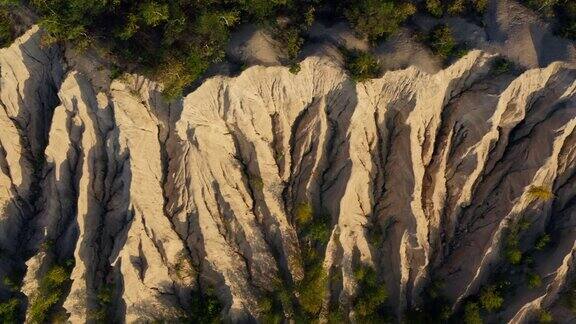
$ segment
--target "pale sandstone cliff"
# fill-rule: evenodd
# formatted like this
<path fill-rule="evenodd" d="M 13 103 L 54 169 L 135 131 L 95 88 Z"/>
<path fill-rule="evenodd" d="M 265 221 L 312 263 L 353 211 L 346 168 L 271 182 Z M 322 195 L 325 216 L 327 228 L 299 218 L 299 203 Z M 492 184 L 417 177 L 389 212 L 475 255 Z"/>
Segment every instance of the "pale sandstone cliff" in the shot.
<path fill-rule="evenodd" d="M 0 202 L 3 211 L 0 221 L 0 276 L 21 268 L 26 272 L 21 290 L 25 297 L 33 298 L 46 271 L 54 264 L 73 259 L 72 284 L 59 304 L 73 323 L 87 322 L 99 308 L 98 295 L 105 287 L 113 287 L 113 306 L 107 311 L 114 320 L 130 322 L 180 318 L 189 311 L 190 294 L 201 286 L 212 286 L 224 306 L 223 317 L 234 322 L 260 317 L 258 301 L 279 277 L 299 282 L 304 276 L 298 230 L 293 216 L 299 205 L 308 204 L 319 214 L 328 215 L 332 234 L 326 248 L 323 266 L 332 275 L 341 273 L 341 288 L 326 287 L 326 297 L 349 306 L 357 291 L 353 272 L 359 261 L 376 266 L 389 291 L 388 305 L 399 318 L 406 309 L 420 305 L 422 291 L 432 279 L 444 282 L 444 292 L 456 309 L 466 297 L 476 294 L 501 262 L 504 230 L 522 218 L 534 223 L 521 241 L 526 249 L 543 230 L 553 234 L 554 245 L 547 252 L 534 255 L 544 284 L 536 289 L 519 291 L 493 319 L 522 323 L 531 320 L 541 308 L 555 308 L 560 293 L 574 275 L 576 198 L 576 69 L 562 62 L 516 74 L 493 75 L 491 66 L 497 56 L 474 50 L 448 68 L 431 75 L 413 67 L 385 73 L 380 79 L 354 84 L 339 65 L 327 59 L 311 57 L 301 63 L 302 70 L 295 76 L 284 67 L 251 67 L 235 78 L 213 77 L 183 99 L 168 103 L 161 97 L 160 86 L 136 75 L 125 75 L 103 90 L 90 82 L 90 77 L 67 65 L 60 49 L 40 47 L 40 31 L 34 27 L 8 49 L 0 49 L 0 147 Z M 556 196 L 551 201 L 534 200 L 529 191 L 532 186 L 548 187 Z M 374 244 L 368 233 L 380 227 L 381 240 Z"/>

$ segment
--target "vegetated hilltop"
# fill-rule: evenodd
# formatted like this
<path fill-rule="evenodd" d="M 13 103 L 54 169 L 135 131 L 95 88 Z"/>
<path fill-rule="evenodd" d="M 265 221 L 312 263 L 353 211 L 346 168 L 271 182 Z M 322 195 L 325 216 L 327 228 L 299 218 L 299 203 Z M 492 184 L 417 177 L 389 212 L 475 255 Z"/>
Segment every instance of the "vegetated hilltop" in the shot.
<path fill-rule="evenodd" d="M 94 47 L 111 57 L 114 63 L 111 69 L 115 75 L 125 70 L 138 72 L 163 83 L 165 95 L 170 98 L 176 98 L 188 86 L 203 75 L 211 65 L 233 58 L 227 57 L 225 49 L 231 34 L 239 25 L 249 23 L 258 25 L 280 43 L 282 63 L 291 66 L 293 72 L 298 70 L 298 59 L 302 46 L 310 40 L 309 30 L 317 20 L 328 23 L 345 20 L 359 37 L 375 44 L 391 36 L 403 25 L 421 26 L 414 17 L 431 17 L 442 19 L 461 17 L 482 24 L 482 18 L 489 6 L 509 1 L 467 0 L 221 0 L 148 0 L 144 1 L 124 0 L 0 0 L 0 44 L 6 44 L 11 39 L 10 24 L 10 11 L 31 11 L 38 16 L 38 22 L 46 31 L 43 37 L 43 43 L 66 42 L 80 48 Z M 563 37 L 576 38 L 576 4 L 568 0 L 521 0 L 522 3 L 553 23 L 553 29 Z M 450 42 L 450 36 L 444 33 L 442 42 Z M 515 7 L 510 14 L 518 11 Z"/>

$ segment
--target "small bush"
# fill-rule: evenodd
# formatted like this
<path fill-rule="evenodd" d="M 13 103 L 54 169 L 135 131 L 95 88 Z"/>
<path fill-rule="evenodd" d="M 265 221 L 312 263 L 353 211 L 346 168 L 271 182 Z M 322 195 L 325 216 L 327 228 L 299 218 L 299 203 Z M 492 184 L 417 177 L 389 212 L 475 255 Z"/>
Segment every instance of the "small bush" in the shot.
<path fill-rule="evenodd" d="M 535 249 L 539 251 L 541 251 L 545 249 L 549 244 L 551 240 L 551 239 L 550 235 L 546 234 L 543 234 L 536 240 L 535 245 Z"/>
<path fill-rule="evenodd" d="M 528 195 L 531 200 L 535 200 L 548 201 L 554 198 L 554 194 L 547 188 L 543 186 L 531 186 L 529 190 L 528 191 Z"/>
<path fill-rule="evenodd" d="M 330 238 L 330 233 L 331 235 L 330 229 L 327 222 L 319 220 L 320 221 L 313 222 L 310 226 L 308 230 L 307 237 L 315 242 L 317 242 L 323 245 L 327 244 Z"/>
<path fill-rule="evenodd" d="M 13 278 L 9 276 L 5 276 L 2 281 L 5 287 L 6 286 L 10 291 L 14 292 L 18 291 L 20 288 L 20 286 L 18 282 Z"/>
<path fill-rule="evenodd" d="M 166 57 L 164 63 L 159 66 L 155 79 L 161 82 L 164 84 L 163 95 L 168 99 L 174 99 L 182 95 L 184 88 L 189 85 L 203 74 L 209 66 L 209 58 L 203 56 L 198 48 L 192 48 L 189 52 L 188 57 L 184 57 L 176 55 Z"/>
<path fill-rule="evenodd" d="M 306 202 L 298 204 L 295 210 L 295 216 L 296 224 L 301 227 L 304 227 L 308 225 L 312 222 L 314 212 L 311 204 Z"/>
<path fill-rule="evenodd" d="M 351 7 L 345 10 L 345 15 L 352 26 L 357 32 L 371 40 L 375 40 L 381 37 L 389 35 L 395 32 L 403 22 L 416 12 L 416 8 L 413 4 L 406 2 L 398 2 L 390 0 L 360 0 L 351 4 Z"/>
<path fill-rule="evenodd" d="M 17 323 L 19 317 L 20 301 L 16 298 L 12 298 L 0 303 L 0 322 L 5 323 Z"/>
<path fill-rule="evenodd" d="M 353 52 L 347 54 L 346 67 L 350 74 L 352 79 L 357 82 L 363 82 L 369 80 L 369 79 L 378 77 L 381 72 L 381 69 L 378 60 L 374 56 L 369 53 L 365 52 Z"/>
<path fill-rule="evenodd" d="M 178 261 L 177 262 L 174 267 L 176 274 L 180 280 L 185 280 L 194 276 L 194 270 L 191 262 L 186 253 L 187 252 L 181 251 L 177 256 Z"/>
<path fill-rule="evenodd" d="M 520 230 L 524 230 L 530 224 L 526 221 L 521 220 L 518 224 L 510 226 L 507 231 L 506 235 L 504 251 L 504 255 L 506 259 L 510 264 L 514 265 L 518 265 L 522 260 L 522 252 L 519 246 L 520 242 L 519 241 Z"/>
<path fill-rule="evenodd" d="M 497 58 L 492 64 L 492 74 L 496 76 L 511 72 L 514 67 L 514 64 L 510 61 L 504 58 Z"/>
<path fill-rule="evenodd" d="M 480 308 L 477 303 L 467 303 L 464 309 L 464 323 L 467 324 L 482 324 L 483 322 L 480 312 Z"/>
<path fill-rule="evenodd" d="M 285 319 L 285 313 L 290 314 L 292 313 L 292 298 L 293 292 L 288 288 L 284 284 L 281 280 L 275 280 L 273 284 L 273 291 L 268 293 L 258 301 L 258 308 L 262 318 L 261 319 L 263 323 L 279 324 Z"/>
<path fill-rule="evenodd" d="M 466 10 L 467 9 L 465 0 L 454 0 L 449 6 L 447 10 L 447 12 L 451 15 L 455 16 L 463 14 Z"/>
<path fill-rule="evenodd" d="M 211 289 L 207 289 L 205 293 L 198 291 L 192 294 L 191 303 L 191 315 L 190 320 L 194 323 L 219 323 L 220 314 L 222 310 L 222 306 L 220 302 Z"/>
<path fill-rule="evenodd" d="M 506 252 L 506 258 L 510 264 L 511 263 L 513 265 L 519 265 L 522 259 L 522 252 L 518 249 L 512 249 L 507 251 Z"/>
<path fill-rule="evenodd" d="M 249 181 L 251 186 L 253 190 L 260 191 L 262 191 L 264 187 L 264 184 L 262 178 L 254 176 L 252 178 L 251 176 Z"/>
<path fill-rule="evenodd" d="M 576 313 L 576 282 L 573 282 L 562 294 L 561 300 L 562 304 L 572 311 L 574 313 Z"/>
<path fill-rule="evenodd" d="M 387 298 L 388 294 L 384 284 L 378 281 L 376 271 L 371 267 L 362 265 L 355 271 L 354 275 L 358 283 L 358 294 L 354 300 L 353 305 L 355 312 L 359 317 L 361 319 L 365 319 L 374 318 L 374 315 L 380 310 Z"/>
<path fill-rule="evenodd" d="M 298 63 L 293 63 L 295 64 L 291 64 L 289 68 L 289 72 L 293 74 L 298 74 L 300 72 L 301 68 L 300 64 Z"/>
<path fill-rule="evenodd" d="M 304 280 L 298 286 L 299 297 L 298 298 L 301 307 L 308 315 L 318 315 L 321 309 L 324 298 L 324 294 L 328 280 L 328 275 L 323 267 L 320 263 L 308 269 Z"/>
<path fill-rule="evenodd" d="M 432 15 L 436 17 L 441 17 L 443 14 L 443 10 L 442 3 L 438 0 L 426 0 L 425 4 L 426 6 L 427 11 Z"/>
<path fill-rule="evenodd" d="M 300 35 L 299 30 L 294 28 L 290 28 L 283 31 L 280 35 L 280 39 L 284 45 L 285 50 L 289 60 L 294 61 L 298 56 L 301 50 L 304 40 Z"/>
<path fill-rule="evenodd" d="M 42 279 L 41 279 L 38 293 L 33 297 L 29 309 L 29 314 L 31 321 L 38 323 L 42 323 L 52 310 L 53 306 L 56 305 L 63 296 L 65 287 L 69 280 L 69 274 L 68 270 L 61 266 L 57 265 L 49 269 Z"/>
<path fill-rule="evenodd" d="M 169 8 L 167 4 L 160 4 L 156 2 L 152 1 L 148 2 L 144 2 L 140 5 L 139 12 L 140 16 L 145 24 L 152 27 L 156 26 L 165 21 L 169 18 Z"/>
<path fill-rule="evenodd" d="M 11 20 L 7 12 L 0 7 L 0 48 L 8 46 L 13 40 L 12 29 L 12 25 Z"/>
<path fill-rule="evenodd" d="M 540 287 L 542 284 L 542 280 L 540 276 L 536 273 L 528 273 L 527 276 L 528 287 L 531 289 L 534 289 Z"/>
<path fill-rule="evenodd" d="M 538 323 L 541 324 L 549 324 L 554 323 L 554 320 L 552 315 L 549 311 L 542 309 L 544 310 L 541 310 L 539 315 L 538 318 Z"/>
<path fill-rule="evenodd" d="M 428 37 L 428 42 L 434 54 L 439 56 L 444 60 L 448 59 L 455 55 L 457 49 L 457 45 L 452 33 L 451 29 L 446 25 L 439 25 L 432 29 Z"/>
<path fill-rule="evenodd" d="M 486 311 L 491 312 L 495 311 L 501 308 L 504 300 L 500 295 L 495 286 L 490 286 L 482 289 L 480 297 L 480 302 L 482 306 Z"/>

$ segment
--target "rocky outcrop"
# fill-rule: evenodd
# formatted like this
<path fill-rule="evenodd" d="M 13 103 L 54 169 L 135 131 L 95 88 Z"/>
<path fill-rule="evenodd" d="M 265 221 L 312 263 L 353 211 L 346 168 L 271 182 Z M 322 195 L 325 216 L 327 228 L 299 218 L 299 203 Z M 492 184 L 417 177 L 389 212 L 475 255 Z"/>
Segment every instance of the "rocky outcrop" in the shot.
<path fill-rule="evenodd" d="M 136 75 L 125 75 L 106 86 L 94 86 L 90 78 L 61 56 L 57 48 L 40 47 L 41 32 L 34 28 L 9 48 L 0 50 L 0 122 L 2 205 L 0 271 L 3 275 L 23 268 L 22 299 L 32 304 L 48 270 L 64 264 L 71 277 L 54 308 L 66 313 L 73 324 L 105 318 L 119 322 L 178 320 L 193 312 L 192 295 L 211 286 L 223 305 L 222 317 L 233 322 L 251 321 L 262 316 L 258 301 L 280 281 L 297 284 L 306 277 L 298 215 L 303 208 L 330 223 L 323 266 L 340 285 L 326 285 L 325 300 L 337 300 L 353 319 L 351 307 L 358 292 L 354 272 L 361 262 L 373 266 L 386 286 L 391 313 L 401 319 L 405 311 L 424 304 L 423 293 L 432 280 L 444 282 L 443 292 L 456 312 L 467 298 L 478 293 L 506 263 L 503 254 L 509 229 L 524 220 L 533 224 L 521 234 L 521 251 L 526 252 L 544 231 L 554 238 L 547 250 L 533 253 L 535 271 L 542 276 L 542 286 L 531 289 L 516 285 L 517 292 L 492 319 L 523 323 L 535 317 L 541 308 L 552 308 L 574 276 L 574 240 L 576 153 L 576 68 L 561 62 L 523 72 L 494 73 L 495 55 L 475 50 L 440 72 L 431 75 L 415 68 L 386 72 L 381 78 L 355 84 L 339 64 L 326 58 L 310 57 L 301 63 L 301 72 L 292 75 L 286 67 L 251 67 L 235 77 L 213 77 L 182 99 L 167 103 L 160 94 L 161 86 Z M 555 195 L 548 201 L 534 195 L 534 187 Z"/>

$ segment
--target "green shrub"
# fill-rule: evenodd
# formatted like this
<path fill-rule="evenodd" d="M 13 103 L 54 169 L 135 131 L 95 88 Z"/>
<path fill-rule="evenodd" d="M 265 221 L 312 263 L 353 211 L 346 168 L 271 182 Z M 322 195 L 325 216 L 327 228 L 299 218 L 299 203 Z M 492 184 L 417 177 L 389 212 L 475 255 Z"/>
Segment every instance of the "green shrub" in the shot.
<path fill-rule="evenodd" d="M 264 184 L 262 178 L 255 176 L 252 177 L 251 176 L 249 181 L 252 188 L 257 191 L 262 191 L 264 187 Z"/>
<path fill-rule="evenodd" d="M 145 24 L 149 26 L 157 26 L 161 23 L 167 21 L 169 17 L 169 8 L 167 4 L 161 4 L 154 1 L 146 1 L 142 3 L 141 2 L 139 10 L 140 16 Z"/>
<path fill-rule="evenodd" d="M 20 288 L 20 284 L 13 278 L 9 276 L 5 276 L 3 279 L 3 283 L 10 291 L 15 292 L 19 290 Z"/>
<path fill-rule="evenodd" d="M 307 237 L 313 241 L 324 245 L 328 243 L 331 234 L 329 226 L 326 221 L 318 220 L 320 221 L 313 222 L 310 226 L 307 232 Z"/>
<path fill-rule="evenodd" d="M 555 7 L 561 2 L 563 2 L 563 0 L 523 0 L 523 2 L 529 6 L 531 8 L 547 17 L 554 17 L 555 13 L 554 12 Z"/>
<path fill-rule="evenodd" d="M 554 323 L 554 320 L 552 315 L 549 311 L 542 309 L 544 310 L 541 310 L 539 315 L 538 318 L 538 323 L 541 324 L 549 324 Z"/>
<path fill-rule="evenodd" d="M 447 12 L 451 15 L 455 16 L 463 14 L 466 10 L 466 6 L 467 4 L 465 0 L 454 0 L 449 6 L 447 10 Z"/>
<path fill-rule="evenodd" d="M 441 17 L 443 14 L 443 9 L 442 4 L 440 0 L 426 0 L 425 4 L 426 6 L 427 11 L 432 15 L 436 17 Z"/>
<path fill-rule="evenodd" d="M 488 0 L 473 0 L 474 6 L 474 7 L 478 13 L 484 13 L 486 10 L 488 6 Z"/>
<path fill-rule="evenodd" d="M 540 287 L 542 284 L 542 280 L 540 276 L 536 273 L 528 273 L 526 279 L 528 283 L 528 285 L 530 289 L 534 289 Z"/>
<path fill-rule="evenodd" d="M 480 309 L 477 303 L 467 303 L 464 309 L 464 323 L 467 324 L 482 324 L 483 322 L 480 312 Z"/>
<path fill-rule="evenodd" d="M 311 203 L 305 202 L 297 205 L 295 211 L 295 220 L 297 225 L 301 227 L 304 227 L 308 225 L 312 222 L 314 213 Z"/>
<path fill-rule="evenodd" d="M 298 284 L 299 300 L 301 308 L 309 315 L 318 315 L 321 309 L 328 280 L 328 275 L 320 262 L 318 264 L 307 269 L 304 280 Z"/>
<path fill-rule="evenodd" d="M 352 52 L 347 54 L 346 67 L 349 72 L 352 79 L 357 82 L 363 82 L 369 80 L 369 79 L 378 77 L 381 72 L 381 69 L 378 60 L 374 56 L 369 53 L 365 52 Z"/>
<path fill-rule="evenodd" d="M 0 48 L 8 46 L 13 41 L 12 28 L 12 22 L 10 17 L 9 16 L 7 11 L 5 10 L 0 6 Z"/>
<path fill-rule="evenodd" d="M 17 323 L 19 317 L 20 301 L 16 298 L 12 298 L 0 303 L 0 322 L 5 323 Z"/>
<path fill-rule="evenodd" d="M 551 240 L 551 239 L 550 235 L 546 234 L 543 234 L 536 240 L 535 245 L 535 249 L 539 251 L 544 250 L 549 244 Z"/>
<path fill-rule="evenodd" d="M 40 281 L 39 290 L 32 298 L 29 308 L 29 316 L 32 322 L 39 323 L 43 323 L 52 310 L 53 306 L 57 304 L 63 296 L 65 288 L 69 281 L 69 273 L 67 269 L 61 266 L 57 265 L 49 269 Z"/>
<path fill-rule="evenodd" d="M 351 25 L 357 32 L 371 40 L 375 40 L 383 36 L 389 35 L 395 32 L 403 22 L 415 13 L 416 9 L 414 5 L 408 2 L 398 2 L 391 0 L 361 0 L 352 3 L 350 7 L 345 11 L 345 15 Z"/>
<path fill-rule="evenodd" d="M 298 63 L 293 63 L 295 64 L 291 64 L 289 68 L 289 72 L 293 74 L 298 74 L 300 72 L 301 68 L 300 64 Z"/>
<path fill-rule="evenodd" d="M 504 58 L 497 58 L 492 64 L 492 74 L 496 76 L 511 72 L 514 67 L 514 64 L 510 61 Z"/>
<path fill-rule="evenodd" d="M 190 319 L 192 323 L 219 323 L 220 314 L 222 310 L 222 306 L 220 302 L 211 289 L 207 289 L 206 292 L 202 292 L 198 291 L 192 294 L 191 303 L 191 314 Z"/>
<path fill-rule="evenodd" d="M 522 253 L 519 247 L 519 233 L 520 229 L 525 227 L 524 223 L 520 224 L 510 226 L 507 231 L 505 235 L 505 240 L 504 255 L 506 259 L 510 264 L 514 265 L 518 265 L 522 260 Z"/>
<path fill-rule="evenodd" d="M 388 294 L 384 284 L 378 281 L 376 272 L 372 267 L 364 265 L 360 265 L 353 274 L 358 283 L 357 295 L 353 302 L 353 307 L 357 316 L 361 319 L 368 319 L 373 318 L 381 309 L 388 297 Z"/>
<path fill-rule="evenodd" d="M 506 258 L 510 264 L 511 263 L 513 265 L 519 265 L 522 259 L 522 252 L 518 249 L 512 249 L 507 251 L 506 252 Z"/>
<path fill-rule="evenodd" d="M 174 99 L 182 95 L 184 88 L 189 85 L 203 74 L 209 65 L 208 58 L 203 57 L 199 49 L 193 47 L 187 57 L 173 56 L 166 57 L 164 63 L 158 68 L 158 72 L 156 74 L 156 79 L 164 84 L 163 96 L 168 99 Z"/>
<path fill-rule="evenodd" d="M 441 24 L 432 29 L 428 37 L 428 42 L 434 54 L 440 56 L 444 61 L 454 56 L 457 50 L 457 45 L 452 33 L 451 29 L 446 25 Z"/>
<path fill-rule="evenodd" d="M 495 286 L 490 286 L 482 289 L 480 296 L 480 302 L 482 306 L 486 311 L 491 312 L 495 311 L 501 308 L 504 300 L 501 296 L 497 290 Z"/>
<path fill-rule="evenodd" d="M 289 28 L 282 31 L 279 35 L 279 37 L 284 46 L 285 51 L 288 59 L 292 62 L 297 58 L 301 50 L 304 40 L 301 36 L 299 30 L 295 28 Z"/>
<path fill-rule="evenodd" d="M 576 282 L 574 282 L 562 293 L 561 300 L 562 304 L 572 311 L 574 313 L 576 313 Z"/>
<path fill-rule="evenodd" d="M 281 280 L 275 280 L 273 283 L 273 290 L 265 294 L 258 302 L 258 309 L 261 316 L 261 321 L 265 323 L 280 324 L 285 318 L 285 314 L 292 314 L 292 297 L 293 293 L 291 289 L 285 285 Z"/>

